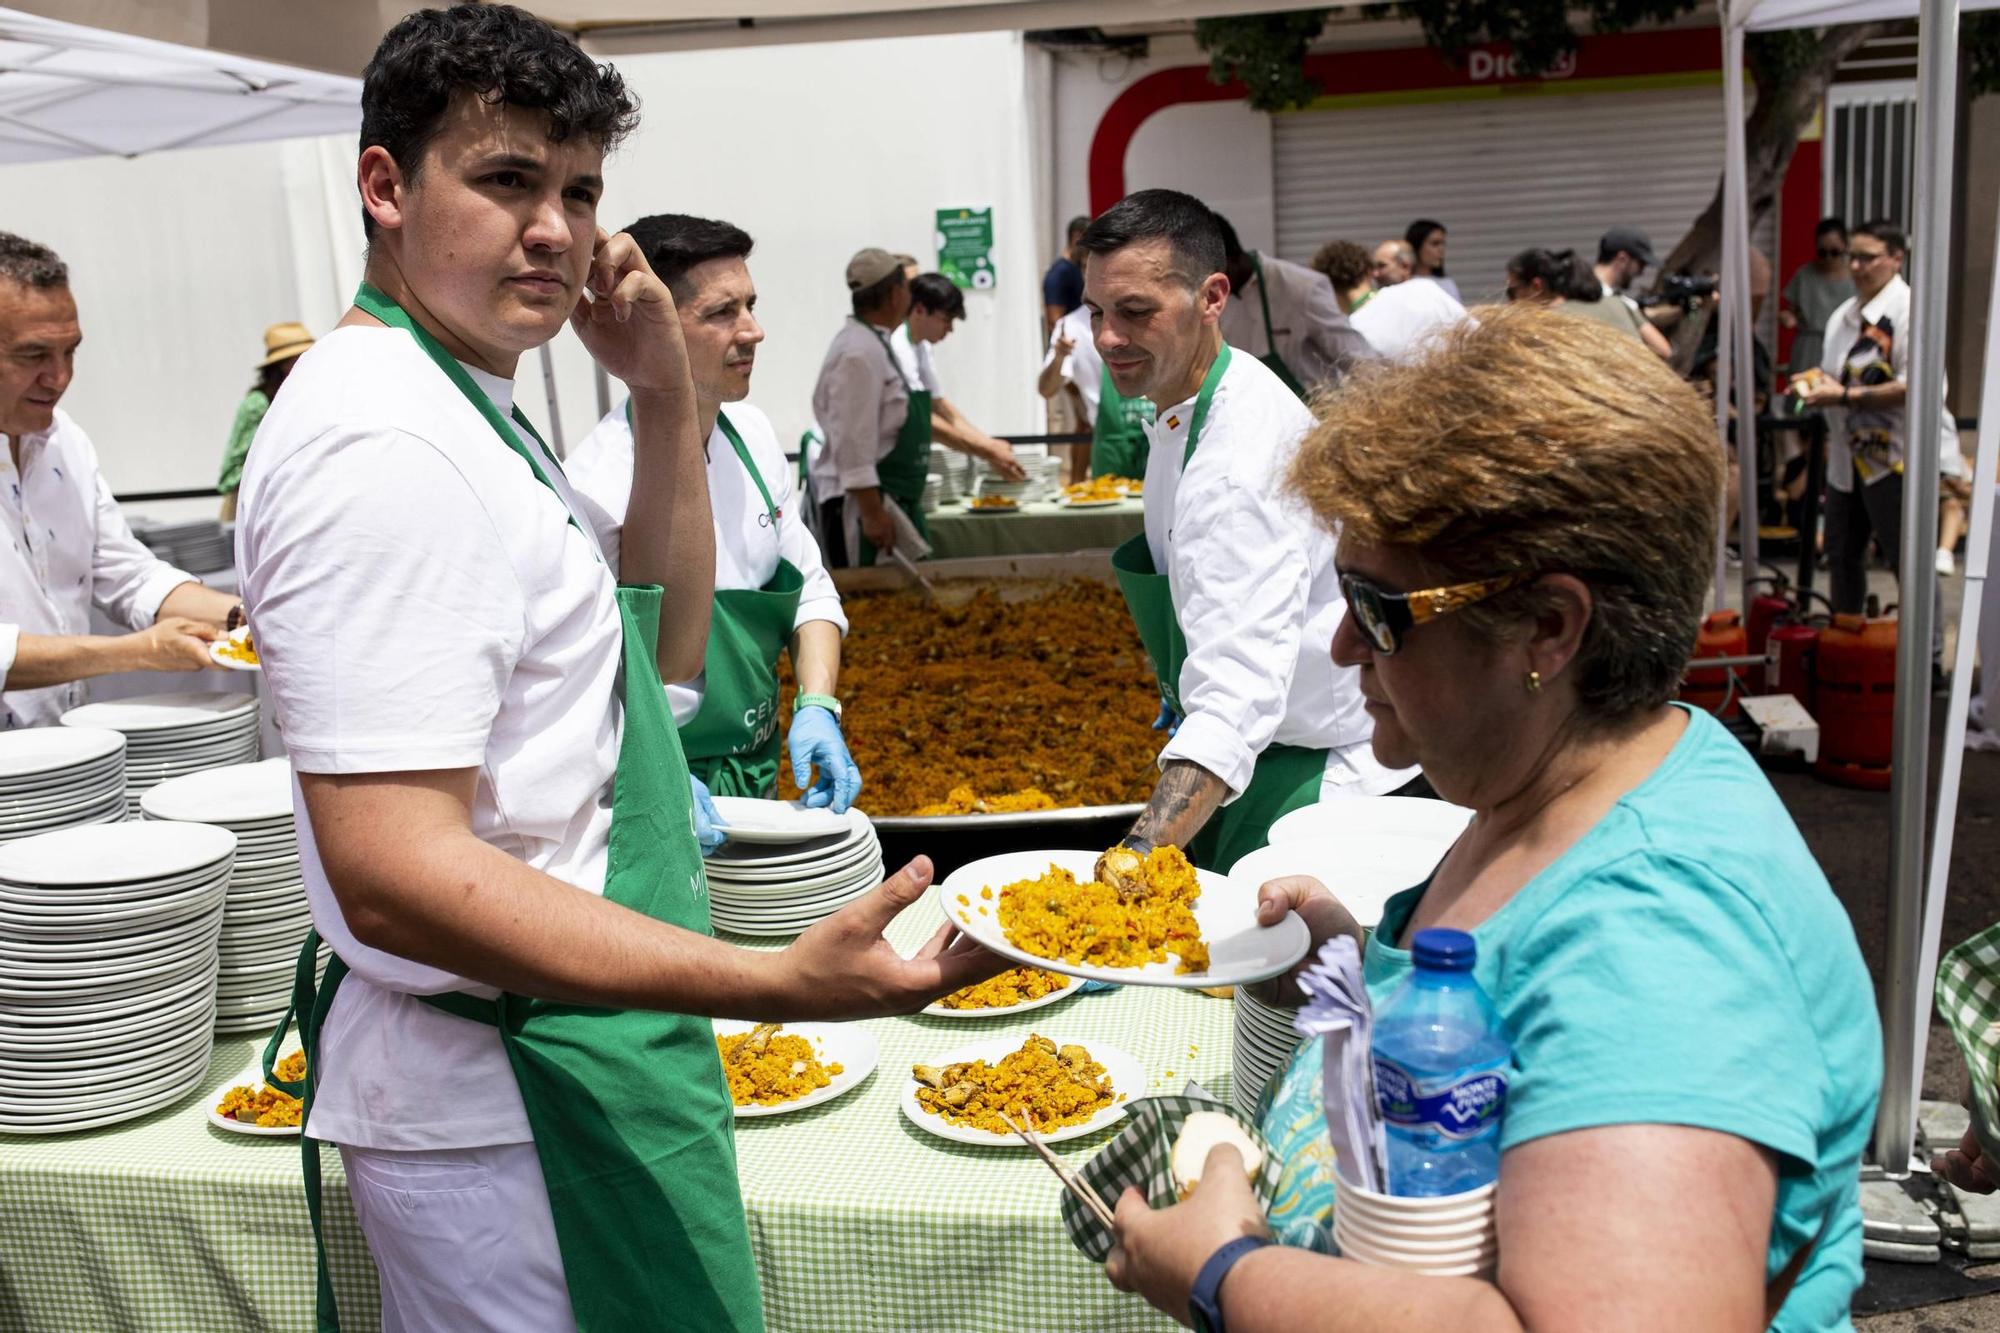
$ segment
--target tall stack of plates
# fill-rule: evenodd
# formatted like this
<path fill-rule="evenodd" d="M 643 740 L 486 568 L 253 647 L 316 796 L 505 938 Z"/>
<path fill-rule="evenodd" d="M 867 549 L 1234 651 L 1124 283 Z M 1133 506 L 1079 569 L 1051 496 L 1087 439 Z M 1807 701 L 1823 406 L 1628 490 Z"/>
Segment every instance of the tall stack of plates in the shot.
<path fill-rule="evenodd" d="M 77 825 L 119 822 L 126 818 L 125 773 L 125 737 L 116 731 L 81 728 L 45 727 L 0 733 L 0 843 Z"/>
<path fill-rule="evenodd" d="M 922 507 L 926 513 L 933 512 L 940 508 L 943 502 L 943 479 L 941 473 L 928 473 L 922 500 Z"/>
<path fill-rule="evenodd" d="M 1293 1026 L 1291 1010 L 1275 1009 L 1256 1000 L 1242 987 L 1237 987 L 1234 996 L 1235 1019 L 1232 1058 L 1232 1104 L 1247 1116 L 1256 1115 L 1268 1085 L 1286 1068 L 1301 1039 Z"/>
<path fill-rule="evenodd" d="M 148 695 L 84 705 L 62 715 L 64 726 L 114 729 L 125 734 L 127 741 L 125 761 L 126 793 L 131 814 L 138 815 L 143 794 L 160 783 L 195 772 L 256 760 L 259 746 L 259 708 L 256 696 L 237 693 L 184 693 Z"/>
<path fill-rule="evenodd" d="M 299 948 L 311 926 L 297 842 L 289 761 L 281 758 L 216 769 L 167 781 L 144 793 L 141 804 L 146 819 L 186 821 L 224 827 L 236 835 L 238 850 L 230 879 L 220 941 L 220 968 L 215 1029 L 220 1032 L 268 1030 L 285 1009 L 292 987 Z"/>
<path fill-rule="evenodd" d="M 1064 460 L 1060 457 L 1045 455 L 1038 458 L 1021 460 L 1029 475 L 1029 479 L 1032 484 L 1031 498 L 1039 500 L 1052 498 L 1060 492 L 1063 474 Z"/>
<path fill-rule="evenodd" d="M 883 862 L 880 843 L 871 823 L 859 810 L 850 810 L 845 817 L 846 830 L 805 841 L 748 841 L 735 838 L 706 861 L 713 923 L 718 929 L 751 936 L 784 936 L 798 933 L 869 891 L 882 880 Z"/>
<path fill-rule="evenodd" d="M 0 1133 L 63 1133 L 138 1118 L 202 1087 L 210 1059 L 217 976 L 217 945 L 236 842 L 230 831 L 201 825 L 128 823 L 48 833 L 0 847 Z"/>
<path fill-rule="evenodd" d="M 940 501 L 949 504 L 973 492 L 976 463 L 969 455 L 933 443 L 930 454 L 929 470 L 941 478 Z"/>
<path fill-rule="evenodd" d="M 158 523 L 140 519 L 132 524 L 134 535 L 165 562 L 191 573 L 210 573 L 231 568 L 233 564 L 233 529 L 213 519 L 168 523 Z"/>

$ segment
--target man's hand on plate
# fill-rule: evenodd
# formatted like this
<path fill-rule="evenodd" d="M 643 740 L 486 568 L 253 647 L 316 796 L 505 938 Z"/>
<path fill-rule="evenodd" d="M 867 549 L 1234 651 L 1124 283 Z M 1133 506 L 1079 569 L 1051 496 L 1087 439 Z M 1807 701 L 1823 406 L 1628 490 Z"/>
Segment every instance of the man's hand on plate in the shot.
<path fill-rule="evenodd" d="M 181 616 L 169 616 L 158 621 L 147 629 L 125 636 L 124 641 L 132 657 L 133 669 L 156 671 L 183 671 L 219 667 L 210 655 L 209 645 L 222 636 L 213 625 Z"/>

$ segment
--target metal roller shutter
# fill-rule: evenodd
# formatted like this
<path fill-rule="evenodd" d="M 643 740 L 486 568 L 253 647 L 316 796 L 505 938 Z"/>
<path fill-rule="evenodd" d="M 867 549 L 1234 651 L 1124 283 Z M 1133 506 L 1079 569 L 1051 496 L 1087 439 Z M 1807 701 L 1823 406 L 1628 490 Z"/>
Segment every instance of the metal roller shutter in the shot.
<path fill-rule="evenodd" d="M 1402 233 L 1415 217 L 1439 218 L 1449 229 L 1448 269 L 1469 303 L 1502 298 L 1505 261 L 1526 247 L 1574 248 L 1594 261 L 1597 237 L 1614 224 L 1645 230 L 1664 259 L 1715 193 L 1724 157 L 1720 88 L 1688 88 L 1579 95 L 1551 95 L 1308 111 L 1273 116 L 1278 253 L 1305 263 L 1325 240 L 1343 237 L 1369 246 Z M 1769 256 L 1776 220 L 1768 218 L 1758 243 Z"/>

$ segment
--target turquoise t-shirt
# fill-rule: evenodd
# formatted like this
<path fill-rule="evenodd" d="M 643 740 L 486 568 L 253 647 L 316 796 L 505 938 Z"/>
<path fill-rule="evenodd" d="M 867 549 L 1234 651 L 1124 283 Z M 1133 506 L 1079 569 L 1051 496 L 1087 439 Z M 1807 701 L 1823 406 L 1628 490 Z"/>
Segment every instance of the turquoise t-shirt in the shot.
<path fill-rule="evenodd" d="M 1686 732 L 1659 767 L 1562 856 L 1477 928 L 1477 979 L 1499 1008 L 1516 1060 L 1502 1131 L 1502 1149 L 1568 1130 L 1629 1123 L 1681 1124 L 1733 1134 L 1771 1149 L 1778 1159 L 1776 1214 L 1767 1259 L 1767 1280 L 1780 1272 L 1800 1246 L 1827 1228 L 1772 1327 L 1785 1333 L 1848 1329 L 1850 1298 L 1863 1279 L 1858 1169 L 1873 1126 L 1882 1072 L 1880 1026 L 1869 977 L 1848 918 L 1775 792 L 1741 744 L 1705 713 L 1689 711 Z M 1394 947 L 1425 888 L 1392 897 L 1365 953 L 1366 985 L 1378 1005 L 1411 971 L 1408 951 Z"/>

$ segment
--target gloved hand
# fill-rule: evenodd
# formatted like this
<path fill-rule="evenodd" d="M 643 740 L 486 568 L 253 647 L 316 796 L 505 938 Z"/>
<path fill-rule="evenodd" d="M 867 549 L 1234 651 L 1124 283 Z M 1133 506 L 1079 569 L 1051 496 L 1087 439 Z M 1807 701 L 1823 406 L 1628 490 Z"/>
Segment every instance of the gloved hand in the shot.
<path fill-rule="evenodd" d="M 704 858 L 711 856 L 727 841 L 726 835 L 719 829 L 722 819 L 705 784 L 698 778 L 690 774 L 693 802 L 693 813 L 697 840 Z"/>
<path fill-rule="evenodd" d="M 1153 730 L 1165 730 L 1171 739 L 1177 732 L 1181 719 L 1166 701 L 1162 698 L 1159 715 L 1152 724 Z"/>
<path fill-rule="evenodd" d="M 862 788 L 862 777 L 852 758 L 834 714 L 822 707 L 809 705 L 796 710 L 787 740 L 794 783 L 805 793 L 803 804 L 809 808 L 829 807 L 834 814 L 843 814 L 850 808 Z"/>

